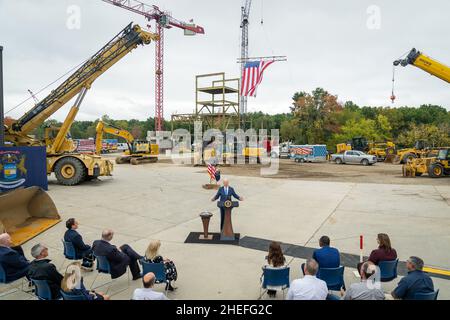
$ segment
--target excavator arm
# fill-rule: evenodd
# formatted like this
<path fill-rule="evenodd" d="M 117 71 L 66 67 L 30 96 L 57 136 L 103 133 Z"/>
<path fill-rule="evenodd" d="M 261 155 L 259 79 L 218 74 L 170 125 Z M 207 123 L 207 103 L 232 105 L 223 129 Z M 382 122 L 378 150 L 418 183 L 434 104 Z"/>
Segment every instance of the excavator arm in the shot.
<path fill-rule="evenodd" d="M 394 61 L 394 66 L 400 65 L 404 67 L 408 65 L 413 65 L 449 83 L 450 83 L 450 68 L 442 63 L 429 57 L 425 55 L 421 52 L 413 48 L 410 52 L 405 59 L 402 59 Z"/>
<path fill-rule="evenodd" d="M 119 137 L 123 138 L 127 143 L 130 151 L 131 153 L 131 146 L 135 140 L 132 134 L 129 132 L 123 129 L 107 124 L 100 120 L 97 125 L 96 128 L 96 135 L 95 142 L 96 154 L 101 155 L 103 136 L 104 133 L 113 135 Z"/>
<path fill-rule="evenodd" d="M 153 40 L 159 40 L 159 35 L 144 31 L 137 25 L 130 24 L 126 27 L 80 67 L 66 80 L 54 90 L 46 97 L 35 105 L 32 109 L 15 122 L 8 130 L 12 133 L 26 135 L 36 128 L 68 102 L 77 94 L 83 94 L 82 90 L 88 90 L 96 79 L 139 45 L 149 44 Z M 76 114 L 75 110 L 71 110 L 73 114 L 68 116 L 65 129 L 69 129 L 71 124 Z M 66 135 L 66 132 L 61 132 L 62 137 Z"/>

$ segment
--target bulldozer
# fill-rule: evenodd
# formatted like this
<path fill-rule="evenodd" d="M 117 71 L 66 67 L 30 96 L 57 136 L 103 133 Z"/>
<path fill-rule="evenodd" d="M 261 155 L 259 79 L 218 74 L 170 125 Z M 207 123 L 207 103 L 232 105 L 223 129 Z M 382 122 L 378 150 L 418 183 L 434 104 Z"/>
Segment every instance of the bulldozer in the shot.
<path fill-rule="evenodd" d="M 450 176 L 450 148 L 444 148 L 438 151 L 437 157 L 416 158 L 408 160 L 402 167 L 403 176 L 413 176 L 411 177 L 421 176 L 426 173 L 433 178 L 440 178 L 446 176 Z"/>
<path fill-rule="evenodd" d="M 96 136 L 95 140 L 96 154 L 101 155 L 103 136 L 104 133 L 113 135 L 124 139 L 128 145 L 128 149 L 123 155 L 116 158 L 116 164 L 132 163 L 130 164 L 135 165 L 146 163 L 154 163 L 158 161 L 159 147 L 157 144 L 153 144 L 145 140 L 136 140 L 131 133 L 126 130 L 107 124 L 100 120 L 96 127 Z"/>
<path fill-rule="evenodd" d="M 38 187 L 31 187 L 27 188 L 22 188 L 0 194 L 0 233 L 6 232 L 10 234 L 14 246 L 19 246 L 60 222 L 61 220 L 59 213 L 53 201 L 46 191 Z"/>

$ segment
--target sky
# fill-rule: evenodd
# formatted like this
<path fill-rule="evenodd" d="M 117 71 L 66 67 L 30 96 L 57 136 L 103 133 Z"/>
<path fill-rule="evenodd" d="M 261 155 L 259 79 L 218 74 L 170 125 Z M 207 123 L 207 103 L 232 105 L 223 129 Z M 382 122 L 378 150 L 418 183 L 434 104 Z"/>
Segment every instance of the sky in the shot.
<path fill-rule="evenodd" d="M 319 86 L 338 96 L 340 102 L 351 101 L 361 106 L 419 106 L 423 104 L 438 104 L 450 110 L 450 85 L 413 66 L 397 69 L 395 86 L 396 104 L 390 104 L 392 81 L 392 62 L 415 47 L 431 57 L 448 65 L 450 61 L 450 19 L 450 0 L 431 0 L 427 2 L 412 0 L 337 0 L 253 0 L 250 22 L 250 56 L 263 56 L 280 55 L 287 56 L 288 61 L 275 63 L 267 70 L 257 97 L 249 99 L 248 111 L 260 111 L 271 114 L 289 112 L 293 94 L 298 91 L 310 91 Z M 36 93 L 94 54 L 131 21 L 147 28 L 148 22 L 143 17 L 99 0 L 0 0 L 0 45 L 4 46 L 4 79 L 5 111 L 12 109 L 29 97 L 28 88 Z M 240 13 L 242 0 L 169 0 L 165 1 L 145 0 L 146 4 L 154 4 L 171 13 L 176 19 L 188 21 L 192 19 L 205 28 L 206 34 L 187 38 L 180 29 L 167 30 L 165 40 L 165 118 L 169 120 L 172 113 L 191 113 L 195 107 L 195 75 L 224 71 L 230 79 L 239 77 L 240 35 Z M 136 48 L 93 83 L 78 114 L 77 120 L 94 120 L 106 114 L 115 119 L 144 119 L 154 116 L 154 74 L 155 44 Z M 32 99 L 6 114 L 14 118 L 20 117 L 34 105 Z M 70 107 L 70 102 L 51 117 L 62 121 Z M 42 100 L 57 83 L 35 96 Z"/>

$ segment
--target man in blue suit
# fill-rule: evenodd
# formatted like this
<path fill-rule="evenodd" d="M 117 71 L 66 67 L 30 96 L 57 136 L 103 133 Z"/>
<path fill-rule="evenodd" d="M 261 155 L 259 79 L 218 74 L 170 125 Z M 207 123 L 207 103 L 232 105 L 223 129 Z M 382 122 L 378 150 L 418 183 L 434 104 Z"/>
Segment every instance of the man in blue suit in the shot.
<path fill-rule="evenodd" d="M 218 200 L 222 202 L 233 199 L 231 198 L 233 197 L 240 201 L 241 201 L 245 200 L 243 198 L 236 194 L 235 190 L 231 187 L 229 185 L 229 180 L 224 178 L 223 182 L 223 186 L 219 189 L 217 193 L 211 200 L 213 202 L 217 200 Z M 225 210 L 224 208 L 220 208 L 221 213 L 221 217 L 220 230 L 224 229 L 223 228 L 225 214 Z"/>
<path fill-rule="evenodd" d="M 6 282 L 8 283 L 19 279 L 23 277 L 27 276 L 30 265 L 29 261 L 25 257 L 23 251 L 21 247 L 11 247 L 12 245 L 10 234 L 4 233 L 0 235 L 0 262 L 6 274 Z"/>

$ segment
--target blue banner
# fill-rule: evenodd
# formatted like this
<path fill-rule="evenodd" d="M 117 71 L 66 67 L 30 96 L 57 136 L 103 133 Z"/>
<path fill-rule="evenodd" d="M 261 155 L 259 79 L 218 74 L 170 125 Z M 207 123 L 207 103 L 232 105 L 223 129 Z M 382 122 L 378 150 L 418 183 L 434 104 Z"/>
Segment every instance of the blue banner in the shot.
<path fill-rule="evenodd" d="M 46 160 L 46 147 L 0 147 L 0 192 L 9 191 L 17 188 L 24 187 L 38 186 L 48 191 L 48 186 Z"/>

